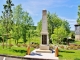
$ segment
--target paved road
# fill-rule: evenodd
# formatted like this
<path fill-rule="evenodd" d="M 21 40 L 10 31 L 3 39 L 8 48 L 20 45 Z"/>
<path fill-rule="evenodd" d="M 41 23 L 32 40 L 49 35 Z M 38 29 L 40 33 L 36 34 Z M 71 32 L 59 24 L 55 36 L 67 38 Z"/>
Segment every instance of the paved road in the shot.
<path fill-rule="evenodd" d="M 22 59 L 12 58 L 6 57 L 5 60 L 20 60 Z"/>
<path fill-rule="evenodd" d="M 0 60 L 3 60 L 4 57 L 0 56 Z"/>
<path fill-rule="evenodd" d="M 24 59 L 14 58 L 8 57 L 0 56 L 0 60 L 45 60 L 43 59 Z M 47 59 L 46 58 L 46 60 L 47 60 Z"/>
<path fill-rule="evenodd" d="M 22 59 L 16 58 L 6 57 L 0 56 L 0 60 L 28 60 L 26 59 Z"/>

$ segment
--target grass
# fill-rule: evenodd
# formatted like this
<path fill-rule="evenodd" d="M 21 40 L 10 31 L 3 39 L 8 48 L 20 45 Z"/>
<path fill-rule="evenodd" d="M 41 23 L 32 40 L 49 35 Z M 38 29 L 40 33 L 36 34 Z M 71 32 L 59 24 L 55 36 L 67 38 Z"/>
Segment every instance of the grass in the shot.
<path fill-rule="evenodd" d="M 36 36 L 32 37 L 29 41 L 28 39 L 27 44 L 31 43 L 32 42 L 39 43 L 40 45 L 40 41 L 41 37 L 34 37 Z"/>
<path fill-rule="evenodd" d="M 3 49 L 0 45 L 0 54 L 12 55 L 17 56 L 25 56 L 27 53 L 27 47 L 14 47 L 16 46 L 14 40 L 12 38 L 11 42 L 14 46 L 10 49 L 9 48 L 5 48 Z M 59 52 L 59 56 L 60 60 L 80 60 L 80 50 L 69 50 L 61 49 Z M 28 40 L 26 43 L 28 46 L 29 42 L 31 43 L 32 42 L 33 42 L 41 44 L 40 43 L 40 37 L 32 37 L 31 39 L 30 37 L 30 41 Z M 76 41 L 73 43 L 78 44 L 80 45 L 80 41 Z M 22 39 L 20 39 L 19 42 L 22 42 Z M 35 48 L 31 48 L 31 52 L 33 49 Z M 55 44 L 54 42 L 53 44 Z M 2 43 L 1 42 L 1 44 L 2 44 Z M 8 42 L 8 44 L 9 44 L 9 43 Z"/>
<path fill-rule="evenodd" d="M 80 50 L 71 50 L 61 49 L 59 52 L 59 56 L 60 60 L 80 60 Z M 75 44 L 80 45 L 80 41 L 74 41 L 76 42 L 72 42 Z"/>
<path fill-rule="evenodd" d="M 3 44 L 3 43 L 0 43 L 0 54 L 10 55 L 17 56 L 25 56 L 27 53 L 27 47 L 17 47 L 15 43 L 15 40 L 13 39 L 11 39 L 11 44 L 15 45 L 13 47 L 12 46 L 10 50 L 9 47 L 9 46 L 6 47 L 8 48 L 5 47 L 4 50 L 1 45 Z M 26 43 L 28 46 L 29 42 L 32 43 L 30 42 L 40 43 L 40 37 L 31 37 L 33 38 L 29 38 L 31 39 L 27 41 Z M 19 39 L 18 43 L 19 42 L 23 42 L 22 39 Z M 7 44 L 8 45 L 10 45 L 9 44 L 9 40 L 8 39 Z M 31 52 L 33 49 L 35 48 L 31 48 Z M 22 45 L 24 43 L 19 44 Z M 5 43 L 4 44 L 6 44 L 6 42 Z M 15 46 L 16 46 L 16 47 L 15 48 Z"/>
<path fill-rule="evenodd" d="M 73 43 L 80 45 L 80 41 L 76 41 Z"/>
<path fill-rule="evenodd" d="M 59 52 L 59 56 L 60 60 L 80 60 L 80 50 L 60 50 Z"/>
<path fill-rule="evenodd" d="M 10 55 L 15 56 L 25 56 L 27 53 L 27 48 L 23 47 L 11 47 L 11 49 L 7 48 L 5 48 L 3 49 L 0 45 L 0 54 Z M 34 48 L 31 48 L 31 52 L 33 49 Z"/>

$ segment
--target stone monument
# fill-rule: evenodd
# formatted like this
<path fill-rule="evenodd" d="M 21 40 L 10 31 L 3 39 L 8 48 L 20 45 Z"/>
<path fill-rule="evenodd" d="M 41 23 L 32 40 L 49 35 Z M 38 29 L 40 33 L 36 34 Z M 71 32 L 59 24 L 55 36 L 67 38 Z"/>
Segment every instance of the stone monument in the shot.
<path fill-rule="evenodd" d="M 49 50 L 49 44 L 48 35 L 48 31 L 47 18 L 47 10 L 42 10 L 42 27 L 41 36 L 41 40 L 40 49 L 43 50 Z"/>
<path fill-rule="evenodd" d="M 24 56 L 28 58 L 32 58 L 33 60 L 59 60 L 59 58 L 57 57 L 58 56 L 58 47 L 55 49 L 55 53 L 54 50 L 49 50 L 49 40 L 48 39 L 49 37 L 48 37 L 48 26 L 47 26 L 48 24 L 47 24 L 47 10 L 42 10 L 42 31 L 41 31 L 41 44 L 40 44 L 40 48 L 39 49 L 36 49 L 34 50 L 30 53 L 30 48 L 28 48 L 28 55 Z M 29 54 L 30 54 L 30 55 Z"/>

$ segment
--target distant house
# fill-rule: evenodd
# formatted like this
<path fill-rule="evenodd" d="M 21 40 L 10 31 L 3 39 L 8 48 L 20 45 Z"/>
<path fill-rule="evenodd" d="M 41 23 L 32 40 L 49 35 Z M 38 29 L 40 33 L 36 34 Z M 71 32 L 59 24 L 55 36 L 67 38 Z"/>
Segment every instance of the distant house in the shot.
<path fill-rule="evenodd" d="M 80 25 L 78 24 L 73 25 L 75 26 L 75 40 L 80 40 Z"/>

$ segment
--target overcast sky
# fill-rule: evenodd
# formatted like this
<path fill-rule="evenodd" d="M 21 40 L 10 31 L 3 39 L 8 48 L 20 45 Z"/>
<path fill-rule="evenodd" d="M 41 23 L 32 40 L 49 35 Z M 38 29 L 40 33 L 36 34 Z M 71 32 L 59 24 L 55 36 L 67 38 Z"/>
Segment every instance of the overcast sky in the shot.
<path fill-rule="evenodd" d="M 37 21 L 38 23 L 42 17 L 42 10 L 45 9 L 51 13 L 56 13 L 59 17 L 68 21 L 70 25 L 72 31 L 73 30 L 75 29 L 74 25 L 76 24 L 76 19 L 78 18 L 77 14 L 78 10 L 78 5 L 80 5 L 80 0 L 12 0 L 12 1 L 14 4 L 16 6 L 20 4 L 22 4 L 22 6 L 23 10 L 29 12 L 30 15 L 33 19 L 35 25 L 37 25 Z M 7 3 L 6 2 L 6 0 L 0 0 L 0 14 L 1 16 L 1 11 L 3 11 L 3 4 Z"/>

